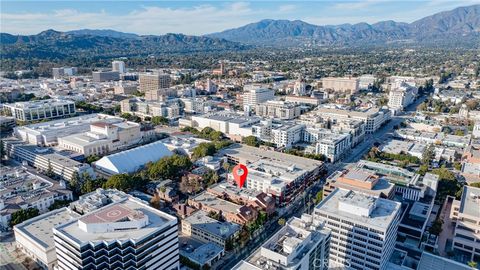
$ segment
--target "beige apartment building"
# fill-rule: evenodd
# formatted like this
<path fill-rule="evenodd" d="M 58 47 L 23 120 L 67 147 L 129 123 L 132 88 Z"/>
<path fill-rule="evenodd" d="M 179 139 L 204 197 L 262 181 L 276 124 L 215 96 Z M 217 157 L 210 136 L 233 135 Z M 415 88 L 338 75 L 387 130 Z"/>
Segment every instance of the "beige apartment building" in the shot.
<path fill-rule="evenodd" d="M 166 74 L 153 74 L 145 73 L 139 75 L 139 91 L 144 93 L 148 91 L 162 89 L 169 88 L 171 84 L 171 80 L 170 75 Z"/>
<path fill-rule="evenodd" d="M 349 92 L 352 94 L 358 91 L 359 89 L 359 80 L 358 78 L 350 77 L 327 77 L 322 79 L 322 85 L 324 89 L 331 89 L 337 92 Z"/>
<path fill-rule="evenodd" d="M 469 261 L 480 261 L 480 188 L 468 186 L 464 186 L 461 200 L 454 200 L 450 216 L 451 219 L 456 221 L 456 226 L 454 231 L 453 244 L 453 250 L 470 258 Z"/>

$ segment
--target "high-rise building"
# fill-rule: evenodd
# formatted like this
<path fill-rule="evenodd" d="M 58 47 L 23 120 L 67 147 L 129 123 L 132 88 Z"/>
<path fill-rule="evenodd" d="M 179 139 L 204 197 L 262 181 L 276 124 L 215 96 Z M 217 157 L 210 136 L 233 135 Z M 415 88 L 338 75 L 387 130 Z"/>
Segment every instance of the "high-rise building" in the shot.
<path fill-rule="evenodd" d="M 112 64 L 112 71 L 115 71 L 121 74 L 126 73 L 126 69 L 125 64 L 123 61 L 113 61 Z"/>
<path fill-rule="evenodd" d="M 467 261 L 480 261 L 480 188 L 473 187 L 465 185 L 463 189 L 462 197 L 460 201 L 456 200 L 453 203 L 451 213 L 450 215 L 453 220 L 456 220 L 456 224 L 454 232 L 453 243 L 453 249 L 467 258 Z"/>
<path fill-rule="evenodd" d="M 177 218 L 158 210 L 135 198 L 129 196 L 124 199 L 113 203 L 75 219 L 68 221 L 53 228 L 55 246 L 58 262 L 56 269 L 64 270 L 69 269 L 161 269 L 169 270 L 179 269 L 179 255 Z"/>
<path fill-rule="evenodd" d="M 266 88 L 264 88 L 260 85 L 246 85 L 245 87 L 244 85 L 243 104 L 245 106 L 249 106 L 253 107 L 260 103 L 266 102 L 266 101 L 275 99 L 274 98 L 274 94 L 275 94 L 274 90 Z"/>
<path fill-rule="evenodd" d="M 397 81 L 394 85 L 389 94 L 388 106 L 392 109 L 396 111 L 400 111 L 409 105 L 412 104 L 417 94 L 418 90 L 417 88 L 406 83 L 401 81 Z"/>
<path fill-rule="evenodd" d="M 340 189 L 336 189 L 315 208 L 314 213 L 315 219 L 325 224 L 325 227 L 331 230 L 331 234 L 329 260 L 332 264 L 341 265 L 350 269 L 386 269 L 387 264 L 391 255 L 394 250 L 398 227 L 401 216 L 401 204 L 390 200 L 369 196 L 362 193 L 349 190 Z"/>
<path fill-rule="evenodd" d="M 115 81 L 120 79 L 119 72 L 117 71 L 94 71 L 96 72 L 92 72 L 93 81 L 96 82 Z"/>
<path fill-rule="evenodd" d="M 169 88 L 171 84 L 171 80 L 170 75 L 166 74 L 157 74 L 159 73 L 153 74 L 145 73 L 139 75 L 139 91 L 144 93 L 148 91 L 155 91 L 161 89 Z"/>

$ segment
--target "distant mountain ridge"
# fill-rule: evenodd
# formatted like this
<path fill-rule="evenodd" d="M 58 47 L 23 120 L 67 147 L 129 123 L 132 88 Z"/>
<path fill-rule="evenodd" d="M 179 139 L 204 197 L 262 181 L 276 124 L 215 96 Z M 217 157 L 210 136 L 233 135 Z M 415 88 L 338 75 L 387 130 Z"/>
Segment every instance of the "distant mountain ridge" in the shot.
<path fill-rule="evenodd" d="M 82 29 L 78 30 L 74 30 L 66 32 L 66 33 L 70 34 L 79 35 L 84 35 L 99 36 L 117 38 L 139 38 L 140 36 L 136 34 L 132 33 L 126 33 L 113 30 L 109 29 Z"/>
<path fill-rule="evenodd" d="M 372 24 L 365 23 L 318 26 L 298 20 L 264 20 L 237 28 L 202 36 L 192 36 L 180 34 L 150 35 L 139 35 L 106 29 L 95 30 L 89 29 L 83 29 L 65 32 L 61 32 L 50 29 L 35 35 L 14 35 L 0 32 L 0 49 L 2 59 L 29 60 L 33 58 L 41 59 L 91 58 L 140 57 L 173 53 L 195 53 L 235 51 L 247 50 L 259 46 L 289 47 L 310 46 L 356 46 L 397 44 L 425 44 L 439 46 L 446 44 L 450 46 L 457 46 L 461 44 L 478 48 L 480 44 L 480 4 L 467 7 L 462 7 L 428 16 L 412 23 L 406 23 L 391 21 L 384 21 Z"/>
<path fill-rule="evenodd" d="M 335 45 L 370 44 L 375 44 L 410 41 L 417 42 L 460 38 L 468 36 L 478 38 L 480 34 L 480 5 L 466 6 L 428 16 L 412 23 L 406 23 L 391 21 L 384 21 L 372 24 L 364 23 L 320 26 L 311 24 L 298 20 L 293 21 L 285 20 L 264 20 L 237 28 L 206 35 L 209 37 L 222 38 L 227 40 L 256 45 L 266 45 L 277 46 L 282 45 L 289 46 L 301 43 L 324 45 Z"/>
<path fill-rule="evenodd" d="M 157 55 L 167 53 L 187 53 L 221 51 L 243 50 L 251 47 L 250 46 L 222 39 L 199 36 L 191 36 L 180 34 L 169 34 L 158 36 L 140 36 L 108 30 L 82 30 L 66 32 L 61 32 L 50 29 L 35 35 L 13 35 L 5 33 L 0 33 L 0 48 L 3 59 L 17 58 L 62 59 L 70 57 L 103 57 L 140 56 Z"/>

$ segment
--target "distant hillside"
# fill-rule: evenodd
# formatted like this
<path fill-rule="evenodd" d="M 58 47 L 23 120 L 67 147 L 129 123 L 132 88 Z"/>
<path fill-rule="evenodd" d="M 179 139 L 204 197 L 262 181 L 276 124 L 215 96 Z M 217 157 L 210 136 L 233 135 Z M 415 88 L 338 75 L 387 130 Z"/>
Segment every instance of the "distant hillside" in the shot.
<path fill-rule="evenodd" d="M 277 46 L 320 45 L 347 45 L 380 44 L 404 42 L 422 42 L 451 41 L 455 42 L 463 40 L 480 40 L 480 4 L 467 7 L 460 7 L 453 10 L 439 13 L 426 17 L 409 24 L 391 21 L 384 21 L 373 24 L 362 23 L 327 26 L 318 26 L 297 20 L 293 21 L 283 20 L 264 20 L 237 28 L 207 35 L 209 37 L 220 38 L 248 44 Z M 479 44 L 471 44 L 475 47 Z"/>
<path fill-rule="evenodd" d="M 198 36 L 189 36 L 181 34 L 169 34 L 158 36 L 138 36 L 131 34 L 126 34 L 109 30 L 101 30 L 97 31 L 87 30 L 82 30 L 70 32 L 60 32 L 52 30 L 48 30 L 35 35 L 24 36 L 20 35 L 19 36 L 3 33 L 0 34 L 0 47 L 3 59 L 17 59 L 22 58 L 29 59 L 33 58 L 46 59 L 63 59 L 69 57 L 109 57 L 132 56 L 140 56 L 155 55 L 167 53 L 186 53 L 199 52 L 222 51 L 242 50 L 250 47 L 235 42 L 214 38 Z"/>
<path fill-rule="evenodd" d="M 80 35 L 84 35 L 99 36 L 117 38 L 139 38 L 139 36 L 135 34 L 131 33 L 125 33 L 107 29 L 98 30 L 92 29 L 79 29 L 81 30 L 76 30 L 65 32 L 69 34 Z"/>

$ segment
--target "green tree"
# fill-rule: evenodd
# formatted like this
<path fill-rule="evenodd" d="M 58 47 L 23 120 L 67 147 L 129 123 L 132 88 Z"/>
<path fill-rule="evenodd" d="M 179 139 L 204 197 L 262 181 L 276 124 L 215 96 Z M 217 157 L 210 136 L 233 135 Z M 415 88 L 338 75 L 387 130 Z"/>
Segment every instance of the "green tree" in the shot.
<path fill-rule="evenodd" d="M 259 146 L 259 143 L 256 137 L 254 136 L 246 136 L 248 137 L 244 137 L 242 141 L 245 144 L 250 146 L 257 147 Z"/>
<path fill-rule="evenodd" d="M 123 191 L 128 191 L 134 187 L 134 182 L 132 178 L 132 177 L 127 174 L 118 174 L 112 176 L 105 182 L 104 187 L 104 188 L 108 188 L 117 189 Z"/>
<path fill-rule="evenodd" d="M 280 226 L 284 226 L 286 224 L 286 220 L 284 218 L 280 218 L 278 221 L 278 223 Z"/>
<path fill-rule="evenodd" d="M 77 171 L 75 171 L 72 175 L 72 176 L 69 183 L 71 188 L 74 193 L 79 194 L 80 192 L 81 180 L 79 175 Z"/>
<path fill-rule="evenodd" d="M 422 156 L 422 163 L 425 165 L 429 166 L 431 161 L 433 160 L 435 154 L 434 151 L 434 147 L 433 145 L 429 145 L 425 150 Z"/>
<path fill-rule="evenodd" d="M 439 236 L 442 231 L 443 222 L 442 220 L 437 218 L 432 225 L 429 230 L 430 233 Z"/>
<path fill-rule="evenodd" d="M 214 144 L 213 143 L 209 143 L 203 142 L 205 143 L 200 143 L 194 150 L 193 148 L 192 157 L 194 159 L 198 159 L 206 156 L 210 156 L 216 153 L 216 149 Z"/>
<path fill-rule="evenodd" d="M 468 266 L 474 269 L 476 269 L 478 267 L 478 263 L 475 261 L 469 261 L 467 264 Z"/>
<path fill-rule="evenodd" d="M 154 116 L 153 118 L 152 116 L 151 122 L 155 125 L 160 125 L 160 124 L 164 125 L 168 125 L 169 121 L 168 119 L 162 116 Z"/>
<path fill-rule="evenodd" d="M 418 173 L 423 176 L 428 172 L 428 166 L 426 165 L 421 165 L 418 170 Z"/>
<path fill-rule="evenodd" d="M 440 168 L 432 170 L 432 173 L 439 176 L 439 180 L 436 197 L 436 203 L 443 203 L 447 196 L 459 197 L 462 186 L 458 182 L 455 177 L 455 174 L 446 168 Z"/>
<path fill-rule="evenodd" d="M 48 208 L 50 211 L 64 207 L 69 205 L 71 201 L 72 200 L 55 200 L 53 204 L 48 207 Z"/>
<path fill-rule="evenodd" d="M 319 191 L 319 193 L 318 191 L 315 197 L 315 198 L 314 202 L 316 206 L 318 204 L 322 201 L 323 197 L 323 191 Z"/>
<path fill-rule="evenodd" d="M 10 222 L 10 226 L 13 226 L 23 222 L 39 215 L 39 210 L 36 208 L 29 208 L 25 209 L 22 209 L 12 213 Z"/>
<path fill-rule="evenodd" d="M 469 186 L 480 188 L 480 182 L 473 182 L 475 183 L 470 183 Z"/>
<path fill-rule="evenodd" d="M 191 168 L 192 164 L 191 160 L 188 157 L 180 155 L 174 155 L 170 157 L 165 157 L 147 167 L 147 171 L 149 179 L 155 180 L 159 178 L 166 179 L 176 178 L 180 177 L 183 173 Z"/>
<path fill-rule="evenodd" d="M 91 155 L 86 158 L 86 163 L 90 164 L 99 160 L 100 158 L 99 156 L 95 155 Z"/>
<path fill-rule="evenodd" d="M 81 193 L 84 194 L 92 192 L 99 188 L 101 188 L 105 182 L 104 180 L 100 179 L 92 180 L 94 179 L 86 179 L 88 180 L 84 181 L 81 187 Z"/>
<path fill-rule="evenodd" d="M 47 176 L 52 178 L 53 177 L 56 175 L 54 174 L 50 159 L 48 161 L 48 165 L 46 173 Z"/>

